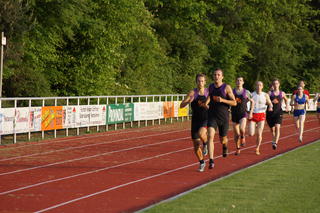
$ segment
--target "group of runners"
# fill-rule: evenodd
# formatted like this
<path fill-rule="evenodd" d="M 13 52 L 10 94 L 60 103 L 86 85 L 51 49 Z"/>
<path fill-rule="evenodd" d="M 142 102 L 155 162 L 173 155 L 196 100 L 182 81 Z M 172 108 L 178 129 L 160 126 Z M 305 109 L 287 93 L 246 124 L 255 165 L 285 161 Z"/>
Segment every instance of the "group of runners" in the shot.
<path fill-rule="evenodd" d="M 280 90 L 280 83 L 279 79 L 273 79 L 269 92 L 263 92 L 263 82 L 258 80 L 255 84 L 255 91 L 252 93 L 243 87 L 244 83 L 244 78 L 239 76 L 236 80 L 236 86 L 233 90 L 231 86 L 223 82 L 224 75 L 222 69 L 216 69 L 213 74 L 213 82 L 206 89 L 206 76 L 203 74 L 196 74 L 196 83 L 197 87 L 189 92 L 186 97 L 181 103 L 180 107 L 182 108 L 190 104 L 192 110 L 191 129 L 191 136 L 194 147 L 194 152 L 199 161 L 199 171 L 204 172 L 206 164 L 204 158 L 209 153 L 209 169 L 214 168 L 214 137 L 217 130 L 219 133 L 219 138 L 222 145 L 222 156 L 227 158 L 228 152 L 228 139 L 227 135 L 229 128 L 229 115 L 231 110 L 234 138 L 236 149 L 235 155 L 240 155 L 241 147 L 245 146 L 246 140 L 245 136 L 247 120 L 249 121 L 249 136 L 256 136 L 256 147 L 255 151 L 256 155 L 260 155 L 260 148 L 262 140 L 262 134 L 266 120 L 273 135 L 272 143 L 272 147 L 275 151 L 278 146 L 283 113 L 282 104 L 285 103 L 285 109 L 288 113 L 291 104 L 296 126 L 299 131 L 298 141 L 302 144 L 305 116 L 309 101 L 309 92 L 304 87 L 304 82 L 300 81 L 297 88 L 293 93 L 290 104 L 285 93 Z M 320 124 L 320 96 L 318 93 L 315 98 L 317 106 L 317 114 Z"/>

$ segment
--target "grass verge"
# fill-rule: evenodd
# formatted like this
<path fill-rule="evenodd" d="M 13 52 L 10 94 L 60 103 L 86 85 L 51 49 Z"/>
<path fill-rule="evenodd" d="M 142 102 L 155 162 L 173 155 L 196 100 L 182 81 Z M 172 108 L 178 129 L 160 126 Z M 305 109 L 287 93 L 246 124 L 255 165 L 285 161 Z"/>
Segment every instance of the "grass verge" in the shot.
<path fill-rule="evenodd" d="M 186 194 L 173 200 L 162 203 L 142 212 L 150 213 L 166 212 L 213 212 L 217 213 L 236 212 L 277 212 L 281 213 L 286 212 L 294 213 L 299 212 L 320 212 L 320 141 L 285 154 L 279 157 L 245 170 L 221 180 L 211 183 L 206 186 Z"/>

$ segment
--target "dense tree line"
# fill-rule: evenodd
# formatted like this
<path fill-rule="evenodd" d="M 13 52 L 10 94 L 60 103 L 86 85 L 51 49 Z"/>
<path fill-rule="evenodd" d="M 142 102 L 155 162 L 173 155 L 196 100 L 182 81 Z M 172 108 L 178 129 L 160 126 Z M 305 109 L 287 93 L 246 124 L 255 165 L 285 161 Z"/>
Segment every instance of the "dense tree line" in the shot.
<path fill-rule="evenodd" d="M 0 0 L 0 31 L 4 31 L 7 38 L 5 49 L 3 92 L 3 96 L 50 96 L 144 94 L 175 93 L 185 93 L 194 86 L 194 77 L 196 73 L 202 72 L 209 75 L 215 67 L 221 67 L 225 72 L 225 80 L 234 86 L 235 76 L 242 75 L 246 80 L 246 87 L 252 89 L 253 83 L 259 79 L 268 84 L 274 76 L 282 80 L 282 90 L 291 91 L 300 79 L 306 80 L 309 91 L 315 92 L 320 90 L 320 55 L 319 12 L 320 4 L 318 0 L 167 0 Z"/>

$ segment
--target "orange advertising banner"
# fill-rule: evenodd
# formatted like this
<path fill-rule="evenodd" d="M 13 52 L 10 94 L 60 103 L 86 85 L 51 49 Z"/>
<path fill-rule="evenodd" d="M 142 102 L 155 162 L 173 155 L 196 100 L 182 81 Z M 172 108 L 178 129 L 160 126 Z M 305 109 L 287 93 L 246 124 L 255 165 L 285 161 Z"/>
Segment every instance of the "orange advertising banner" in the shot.
<path fill-rule="evenodd" d="M 174 117 L 174 102 L 164 102 L 163 107 L 163 112 L 164 118 L 169 118 Z"/>
<path fill-rule="evenodd" d="M 43 131 L 47 130 L 62 129 L 63 127 L 63 121 L 64 117 L 63 108 L 62 106 L 50 106 L 46 107 L 42 107 L 41 120 L 41 130 Z"/>

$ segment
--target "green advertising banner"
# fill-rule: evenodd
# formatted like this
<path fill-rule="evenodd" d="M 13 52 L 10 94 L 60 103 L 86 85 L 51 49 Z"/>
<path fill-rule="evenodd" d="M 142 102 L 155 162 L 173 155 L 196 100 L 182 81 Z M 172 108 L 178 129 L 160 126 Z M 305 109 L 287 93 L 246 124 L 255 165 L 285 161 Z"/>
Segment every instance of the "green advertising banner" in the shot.
<path fill-rule="evenodd" d="M 107 106 L 107 119 L 106 117 L 107 124 L 114 124 L 118 123 L 129 122 L 133 121 L 134 117 L 134 105 L 133 103 L 129 103 L 127 104 L 111 104 Z"/>

